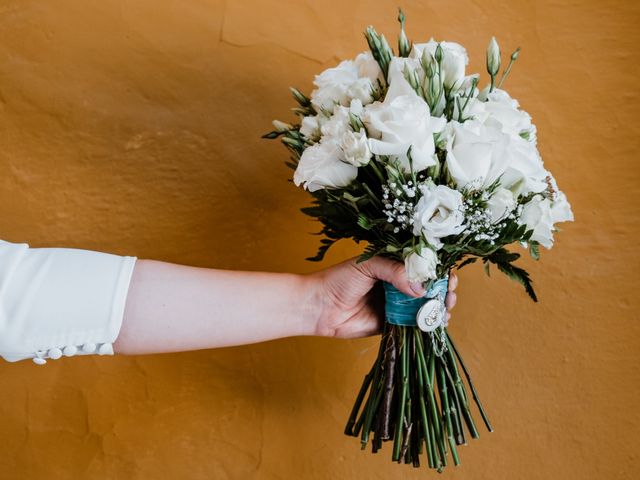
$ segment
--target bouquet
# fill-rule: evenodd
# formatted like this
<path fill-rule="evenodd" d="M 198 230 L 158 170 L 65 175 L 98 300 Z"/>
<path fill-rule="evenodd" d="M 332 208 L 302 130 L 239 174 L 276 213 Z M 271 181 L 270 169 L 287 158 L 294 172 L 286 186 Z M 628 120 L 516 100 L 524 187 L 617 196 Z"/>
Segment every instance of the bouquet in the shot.
<path fill-rule="evenodd" d="M 530 117 L 502 87 L 521 50 L 515 49 L 501 75 L 501 53 L 495 38 L 491 38 L 486 55 L 489 84 L 480 90 L 478 74 L 465 74 L 468 57 L 462 45 L 451 42 L 410 43 L 404 31 L 405 18 L 401 10 L 397 54 L 373 27 L 366 28 L 365 36 L 370 50 L 317 75 L 310 97 L 292 88 L 298 122 L 290 124 L 274 120 L 275 129 L 264 137 L 281 139 L 290 152 L 293 181 L 313 195 L 313 205 L 302 210 L 322 223 L 322 241 L 317 255 L 309 260 L 320 261 L 333 242 L 346 237 L 366 244 L 359 262 L 378 255 L 404 261 L 410 282 L 423 282 L 427 293 L 421 299 L 406 296 L 389 284 L 384 284 L 386 320 L 377 357 L 363 383 L 345 427 L 345 434 L 359 437 L 363 449 L 370 443 L 374 453 L 386 442 L 393 442 L 391 459 L 418 467 L 425 454 L 428 466 L 441 471 L 448 463 L 459 464 L 458 447 L 480 434 L 471 409 L 474 403 L 487 430 L 493 430 L 460 352 L 447 329 L 445 300 L 449 271 L 481 260 L 487 273 L 491 265 L 523 285 L 530 298 L 537 301 L 529 274 L 514 263 L 521 255 L 506 248 L 519 243 L 537 261 L 541 246 L 551 249 L 557 222 L 573 220 L 570 204 L 543 163 L 537 148 L 536 128 Z"/>

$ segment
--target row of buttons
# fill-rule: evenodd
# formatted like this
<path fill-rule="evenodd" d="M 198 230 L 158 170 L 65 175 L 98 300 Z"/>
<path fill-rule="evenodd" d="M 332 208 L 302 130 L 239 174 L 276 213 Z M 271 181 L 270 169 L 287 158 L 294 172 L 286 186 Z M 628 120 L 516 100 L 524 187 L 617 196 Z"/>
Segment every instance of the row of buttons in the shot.
<path fill-rule="evenodd" d="M 62 357 L 63 355 L 69 357 L 78 354 L 88 354 L 111 355 L 114 353 L 112 343 L 106 343 L 98 344 L 92 343 L 86 343 L 78 347 L 71 345 L 60 348 L 55 347 L 46 351 L 42 350 L 35 352 L 35 357 L 33 358 L 33 362 L 39 365 L 43 365 L 47 362 L 46 358 L 56 360 Z"/>

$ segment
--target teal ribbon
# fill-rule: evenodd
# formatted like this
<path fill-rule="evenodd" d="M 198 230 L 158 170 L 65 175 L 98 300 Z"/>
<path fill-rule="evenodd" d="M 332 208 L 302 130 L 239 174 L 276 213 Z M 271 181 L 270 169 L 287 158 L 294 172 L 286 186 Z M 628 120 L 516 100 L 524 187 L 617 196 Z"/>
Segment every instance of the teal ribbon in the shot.
<path fill-rule="evenodd" d="M 448 288 L 448 276 L 432 282 L 427 291 L 423 297 L 413 297 L 406 295 L 398 290 L 390 283 L 384 282 L 386 321 L 391 324 L 405 326 L 417 326 L 416 318 L 418 310 L 429 300 L 441 296 L 444 301 Z"/>

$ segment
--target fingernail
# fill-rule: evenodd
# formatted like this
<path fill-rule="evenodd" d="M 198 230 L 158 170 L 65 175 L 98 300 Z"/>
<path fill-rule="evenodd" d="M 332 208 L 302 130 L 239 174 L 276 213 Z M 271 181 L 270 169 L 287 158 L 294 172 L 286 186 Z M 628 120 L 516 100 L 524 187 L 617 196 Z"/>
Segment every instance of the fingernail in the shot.
<path fill-rule="evenodd" d="M 410 287 L 413 292 L 418 296 L 422 296 L 425 294 L 425 290 L 423 284 L 420 282 L 410 282 Z"/>

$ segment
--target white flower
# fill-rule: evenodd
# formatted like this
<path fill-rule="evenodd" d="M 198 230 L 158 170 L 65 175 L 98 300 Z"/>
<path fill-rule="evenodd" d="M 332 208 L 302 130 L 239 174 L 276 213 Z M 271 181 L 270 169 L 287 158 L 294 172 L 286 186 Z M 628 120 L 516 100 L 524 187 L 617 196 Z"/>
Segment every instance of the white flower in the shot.
<path fill-rule="evenodd" d="M 315 77 L 314 83 L 317 88 L 311 92 L 311 102 L 316 109 L 331 111 L 336 104 L 346 106 L 353 98 L 357 98 L 364 103 L 369 103 L 373 101 L 372 92 L 381 73 L 376 61 L 372 57 L 371 53 L 367 52 L 357 56 L 355 61 L 351 60 L 342 61 L 338 66 L 328 69 Z"/>
<path fill-rule="evenodd" d="M 369 79 L 373 85 L 376 85 L 378 80 L 383 81 L 383 75 L 378 63 L 374 58 L 370 51 L 366 51 L 357 55 L 354 61 L 355 65 L 357 68 L 359 77 Z"/>
<path fill-rule="evenodd" d="M 535 144 L 536 135 L 536 131 L 535 127 L 532 123 L 530 115 L 519 108 L 519 103 L 509 95 L 506 91 L 500 89 L 496 89 L 492 92 L 486 94 L 486 101 L 484 104 L 484 109 L 487 114 L 485 122 L 487 124 L 498 126 L 505 133 L 516 136 L 521 136 L 521 134 L 526 134 L 528 140 Z"/>
<path fill-rule="evenodd" d="M 432 39 L 429 42 L 421 44 L 414 44 L 409 58 L 420 59 L 425 51 L 434 57 L 439 43 L 443 51 L 442 69 L 443 71 L 444 83 L 447 88 L 458 88 L 461 84 L 465 77 L 465 68 L 469 61 L 466 50 L 460 44 L 453 42 L 437 42 Z"/>
<path fill-rule="evenodd" d="M 345 132 L 350 129 L 350 113 L 360 117 L 363 112 L 362 102 L 358 99 L 352 99 L 349 107 L 337 105 L 333 108 L 333 114 L 327 119 L 322 122 L 320 129 L 323 139 L 323 141 L 330 140 L 340 142 Z"/>
<path fill-rule="evenodd" d="M 496 37 L 492 37 L 487 48 L 487 68 L 490 75 L 495 76 L 499 71 L 501 63 L 500 50 L 497 42 L 495 38 Z"/>
<path fill-rule="evenodd" d="M 345 132 L 350 128 L 349 123 L 349 108 L 338 105 L 337 104 L 333 109 L 333 114 L 321 127 L 321 132 L 323 139 L 339 141 Z"/>
<path fill-rule="evenodd" d="M 477 189 L 486 188 L 496 181 L 504 172 L 508 165 L 510 159 L 508 153 L 510 138 L 494 127 L 484 125 L 474 120 L 470 120 L 463 123 L 452 121 L 448 126 L 448 134 L 446 164 L 451 177 L 455 180 L 458 189 L 468 188 Z"/>
<path fill-rule="evenodd" d="M 400 95 L 396 96 L 393 88 L 401 83 L 394 80 L 383 103 L 376 102 L 366 107 L 363 119 L 371 135 L 370 146 L 372 153 L 379 155 L 391 156 L 392 162 L 398 162 L 401 168 L 408 173 L 411 169 L 408 155 L 409 149 L 414 172 L 418 172 L 436 164 L 434 133 L 442 131 L 446 123 L 446 119 L 431 116 L 429 107 L 426 102 L 412 91 L 402 91 Z"/>
<path fill-rule="evenodd" d="M 341 160 L 342 152 L 338 144 L 335 142 L 328 141 L 319 143 L 306 148 L 303 153 L 296 170 L 293 179 L 296 186 L 303 185 L 304 188 L 311 192 L 326 188 L 338 188 L 347 186 L 357 177 L 357 168 Z"/>
<path fill-rule="evenodd" d="M 413 233 L 417 236 L 423 235 L 432 247 L 439 249 L 444 245 L 440 239 L 450 235 L 456 235 L 464 230 L 464 217 L 462 209 L 463 198 L 461 193 L 444 185 L 435 186 L 432 182 L 420 186 L 423 194 L 415 208 L 414 214 Z"/>
<path fill-rule="evenodd" d="M 319 139 L 321 133 L 320 129 L 323 124 L 328 120 L 326 116 L 319 114 L 321 115 L 309 116 L 305 116 L 301 122 L 300 133 L 307 139 L 315 141 Z"/>
<path fill-rule="evenodd" d="M 368 140 L 364 131 L 354 132 L 349 130 L 345 132 L 342 138 L 342 147 L 345 161 L 357 167 L 363 166 L 369 163 L 372 155 L 368 145 Z"/>
<path fill-rule="evenodd" d="M 509 190 L 505 188 L 498 188 L 493 194 L 487 202 L 487 206 L 491 214 L 491 222 L 494 224 L 506 218 L 515 208 L 517 204 L 514 194 Z"/>
<path fill-rule="evenodd" d="M 410 253 L 405 259 L 405 267 L 408 279 L 411 282 L 424 282 L 428 280 L 437 278 L 436 272 L 436 268 L 439 262 L 437 255 L 431 248 L 426 247 Z"/>
<path fill-rule="evenodd" d="M 524 195 L 530 193 L 539 193 L 546 189 L 547 185 L 546 180 L 550 173 L 545 168 L 541 157 L 535 145 L 532 143 L 519 137 L 510 136 L 509 145 L 507 152 L 509 158 L 508 165 L 501 179 L 501 185 L 512 190 L 517 195 Z"/>
<path fill-rule="evenodd" d="M 556 192 L 556 200 L 553 201 L 541 195 L 535 195 L 528 203 L 524 205 L 521 216 L 519 220 L 521 224 L 525 224 L 527 228 L 534 230 L 530 240 L 536 241 L 549 250 L 553 245 L 553 240 L 554 224 L 566 221 L 573 221 L 573 213 L 564 193 L 560 192 Z"/>

